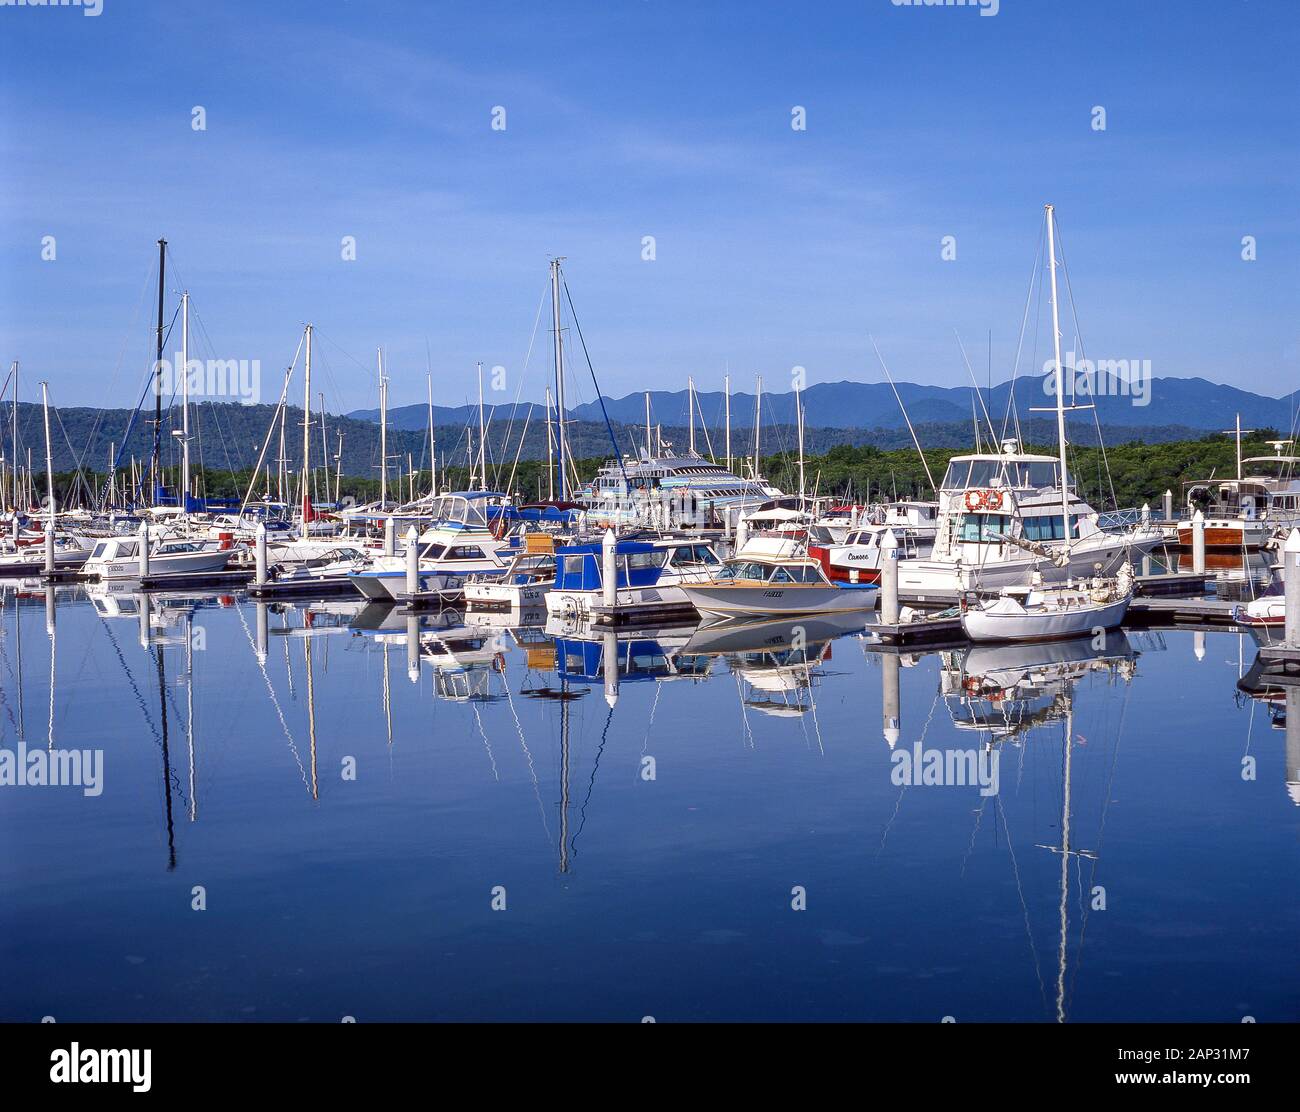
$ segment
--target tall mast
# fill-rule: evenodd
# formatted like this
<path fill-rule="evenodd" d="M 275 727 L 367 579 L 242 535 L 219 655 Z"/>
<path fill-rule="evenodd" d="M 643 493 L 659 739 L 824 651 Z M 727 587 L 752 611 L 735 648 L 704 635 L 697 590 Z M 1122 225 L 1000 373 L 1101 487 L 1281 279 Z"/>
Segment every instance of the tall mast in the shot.
<path fill-rule="evenodd" d="M 689 424 L 689 450 L 691 455 L 694 455 L 696 451 L 694 398 L 693 377 L 688 377 L 688 402 Z"/>
<path fill-rule="evenodd" d="M 762 377 L 758 376 L 756 380 L 756 401 L 754 435 L 753 467 L 752 471 L 753 477 L 756 481 L 759 476 L 760 446 L 761 414 L 762 384 Z"/>
<path fill-rule="evenodd" d="M 325 501 L 329 501 L 329 463 L 327 429 L 325 417 L 325 405 L 323 392 L 318 392 L 318 396 L 322 442 L 321 464 L 324 482 Z"/>
<path fill-rule="evenodd" d="M 382 348 L 378 348 L 377 353 L 379 380 L 380 401 L 381 461 L 380 465 L 381 475 L 380 507 L 382 511 L 386 503 L 387 475 L 387 381 L 384 371 Z"/>
<path fill-rule="evenodd" d="M 427 379 L 428 414 L 429 430 L 429 445 L 431 469 L 431 484 L 430 493 L 431 497 L 436 497 L 437 490 L 436 485 L 436 467 L 434 414 L 432 396 L 432 376 L 428 373 Z"/>
<path fill-rule="evenodd" d="M 151 502 L 156 500 L 158 483 L 160 476 L 160 465 L 162 405 L 162 374 L 164 339 L 164 302 L 166 253 L 167 241 L 161 238 L 158 242 L 159 251 L 156 350 L 154 375 L 155 412 L 151 464 Z"/>
<path fill-rule="evenodd" d="M 14 390 L 12 408 L 12 430 L 11 434 L 13 483 L 13 505 L 16 511 L 20 505 L 20 457 L 18 423 L 19 361 L 15 360 L 13 364 L 13 384 Z"/>
<path fill-rule="evenodd" d="M 485 435 L 483 394 L 482 363 L 480 360 L 477 364 L 478 390 L 479 441 L 479 476 L 481 489 L 487 490 L 485 459 Z"/>
<path fill-rule="evenodd" d="M 545 393 L 547 438 L 547 465 L 548 487 L 548 501 L 554 501 L 554 488 L 553 484 L 554 470 L 554 447 L 552 421 L 552 400 L 551 389 L 547 387 Z"/>
<path fill-rule="evenodd" d="M 47 528 L 52 528 L 57 510 L 53 477 L 49 419 L 48 392 L 48 386 L 47 382 L 41 382 L 42 389 L 46 454 L 47 490 L 48 509 L 46 518 Z"/>
<path fill-rule="evenodd" d="M 805 478 L 804 435 L 803 416 L 800 391 L 796 383 L 795 392 L 796 423 L 797 429 L 799 480 L 799 494 L 801 507 L 804 501 L 806 487 Z"/>
<path fill-rule="evenodd" d="M 652 437 L 651 426 L 651 405 L 650 392 L 646 390 L 645 397 L 646 423 L 646 455 L 648 461 L 653 455 Z"/>
<path fill-rule="evenodd" d="M 309 323 L 306 327 L 303 444 L 303 464 L 301 498 L 301 535 L 305 540 L 309 535 L 310 502 L 310 425 L 311 375 L 313 326 Z"/>
<path fill-rule="evenodd" d="M 1065 414 L 1057 281 L 1056 268 L 1054 206 L 1047 203 L 1046 209 L 1050 272 L 1055 368 L 1055 383 L 1061 494 L 1061 502 L 1063 513 L 1064 550 L 1068 556 L 1070 550 L 1071 530 L 1070 524 L 1068 479 L 1066 453 Z"/>
<path fill-rule="evenodd" d="M 726 449 L 726 468 L 728 472 L 732 471 L 731 429 L 730 410 L 730 377 L 728 373 L 724 378 L 725 402 L 725 427 Z"/>
<path fill-rule="evenodd" d="M 182 296 L 182 350 L 181 354 L 182 370 L 182 429 L 181 433 L 182 449 L 182 488 L 180 506 L 184 515 L 188 518 L 188 505 L 190 486 L 189 425 L 189 294 L 186 290 Z"/>
<path fill-rule="evenodd" d="M 556 389 L 558 484 L 560 501 L 568 501 L 568 493 L 566 469 L 565 420 L 565 392 L 563 368 L 563 349 L 561 327 L 560 284 L 560 267 L 563 257 L 556 257 L 551 262 L 551 271 Z"/>

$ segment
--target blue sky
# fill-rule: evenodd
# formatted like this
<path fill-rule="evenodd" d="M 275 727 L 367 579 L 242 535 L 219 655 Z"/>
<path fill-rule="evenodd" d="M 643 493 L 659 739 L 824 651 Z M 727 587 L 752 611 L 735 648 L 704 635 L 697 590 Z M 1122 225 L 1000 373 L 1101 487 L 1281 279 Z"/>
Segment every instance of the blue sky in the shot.
<path fill-rule="evenodd" d="M 60 404 L 133 405 L 148 367 L 155 239 L 165 234 L 202 326 L 197 355 L 258 360 L 276 383 L 308 319 L 320 330 L 318 377 L 331 411 L 375 404 L 374 349 L 386 347 L 395 405 L 424 399 L 427 344 L 438 402 L 457 405 L 474 393 L 474 361 L 507 367 L 508 394 L 540 399 L 547 371 L 546 332 L 523 369 L 551 253 L 560 253 L 603 389 L 614 396 L 645 388 L 719 387 L 729 366 L 735 388 L 787 388 L 791 366 L 805 366 L 808 382 L 882 378 L 867 336 L 874 334 L 896 378 L 949 385 L 966 382 L 955 330 L 983 372 L 990 329 L 996 380 L 1009 374 L 1046 200 L 1055 201 L 1089 355 L 1151 359 L 1155 375 L 1197 375 L 1281 395 L 1300 382 L 1300 167 L 1299 6 L 1282 0 L 1002 0 L 994 18 L 973 9 L 897 7 L 889 0 L 810 4 L 670 2 L 441 3 L 389 0 L 104 0 L 103 13 L 0 6 L 0 359 L 22 358 L 29 399 L 43 377 Z M 1242 262 L 1242 236 L 1256 236 L 1258 260 Z M 41 261 L 41 237 L 56 236 L 57 260 Z M 339 258 L 343 236 L 356 236 L 356 262 Z M 956 236 L 957 260 L 940 259 L 941 238 Z M 806 108 L 807 131 L 790 128 L 793 106 Z M 1106 131 L 1092 130 L 1092 106 L 1106 107 Z M 207 131 L 191 129 L 193 106 L 206 108 Z M 489 127 L 495 105 L 506 107 L 506 130 Z M 656 237 L 656 260 L 642 261 L 644 235 Z"/>

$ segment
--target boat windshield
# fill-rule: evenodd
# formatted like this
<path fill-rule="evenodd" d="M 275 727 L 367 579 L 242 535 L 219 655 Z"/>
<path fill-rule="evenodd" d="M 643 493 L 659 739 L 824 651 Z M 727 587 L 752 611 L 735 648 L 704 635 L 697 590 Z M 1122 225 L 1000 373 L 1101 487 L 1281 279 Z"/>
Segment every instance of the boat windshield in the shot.
<path fill-rule="evenodd" d="M 719 571 L 719 577 L 741 580 L 755 580 L 763 582 L 767 581 L 770 573 L 770 566 L 756 561 L 730 561 Z"/>

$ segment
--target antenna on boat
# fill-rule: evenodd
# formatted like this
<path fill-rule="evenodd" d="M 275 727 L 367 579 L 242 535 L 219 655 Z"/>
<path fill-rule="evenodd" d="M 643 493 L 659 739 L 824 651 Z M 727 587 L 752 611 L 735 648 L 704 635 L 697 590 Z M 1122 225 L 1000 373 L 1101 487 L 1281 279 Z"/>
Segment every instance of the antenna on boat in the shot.
<path fill-rule="evenodd" d="M 904 418 L 925 471 L 931 487 L 937 494 L 938 488 L 934 480 L 905 406 L 896 387 L 893 379 L 873 336 L 869 336 L 870 340 Z"/>
<path fill-rule="evenodd" d="M 1235 435 L 1237 480 L 1241 481 L 1243 477 L 1243 471 L 1241 445 L 1242 435 L 1253 433 L 1256 429 L 1242 429 L 1240 415 L 1236 413 L 1235 429 L 1221 430 L 1224 435 Z M 1277 452 L 1280 456 L 1280 447 Z"/>

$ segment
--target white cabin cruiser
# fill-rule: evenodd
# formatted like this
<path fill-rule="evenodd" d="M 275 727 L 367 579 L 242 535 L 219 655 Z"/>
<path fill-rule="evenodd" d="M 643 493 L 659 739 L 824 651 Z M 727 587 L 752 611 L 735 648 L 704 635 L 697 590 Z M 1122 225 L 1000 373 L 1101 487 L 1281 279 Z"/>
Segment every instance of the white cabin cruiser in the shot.
<path fill-rule="evenodd" d="M 489 524 L 487 509 L 490 500 L 501 499 L 501 495 L 483 490 L 443 495 L 430 504 L 433 523 L 418 539 L 420 591 L 459 591 L 469 576 L 498 576 L 504 573 L 519 549 L 512 540 L 498 535 Z M 379 601 L 392 601 L 406 593 L 406 557 L 405 552 L 391 556 L 378 556 L 367 567 L 349 577 L 363 596 Z"/>
<path fill-rule="evenodd" d="M 1017 441 L 1007 440 L 1001 452 L 954 456 L 940 485 L 937 536 L 929 558 L 900 560 L 899 591 L 916 596 L 954 597 L 970 590 L 994 591 L 1025 583 L 1036 569 L 1049 584 L 1090 576 L 1100 563 L 1100 575 L 1114 575 L 1123 563 L 1140 559 L 1163 541 L 1163 532 L 1148 522 L 1137 521 L 1126 527 L 1104 525 L 1103 518 L 1070 487 L 1062 491 L 1060 462 L 1053 457 L 1022 452 Z M 1069 505 L 1069 537 L 1067 542 L 1062 499 Z"/>
<path fill-rule="evenodd" d="M 148 561 L 150 575 L 175 574 L 198 574 L 225 571 L 240 549 L 215 540 L 195 539 L 169 539 L 156 542 L 150 541 Z M 99 540 L 82 568 L 86 577 L 102 579 L 136 579 L 140 576 L 139 535 L 125 535 Z"/>

